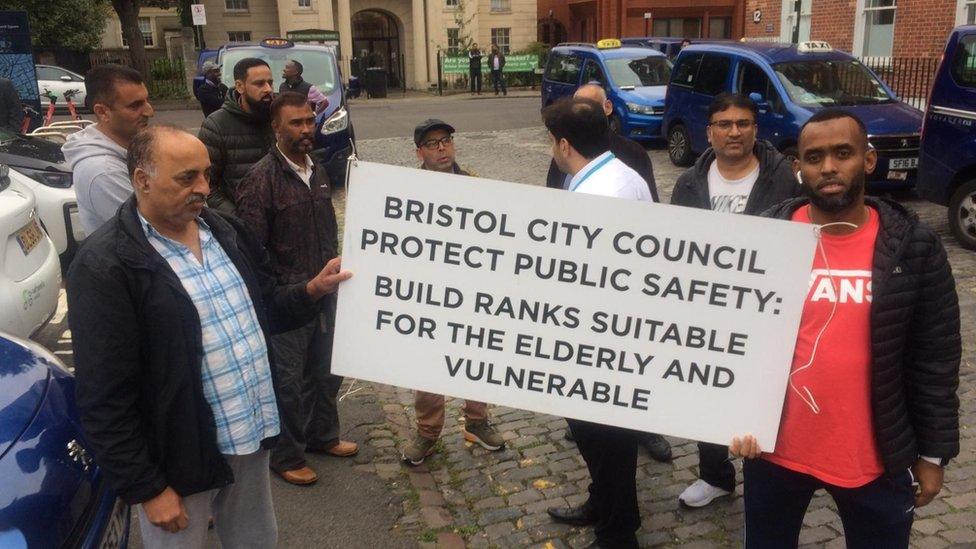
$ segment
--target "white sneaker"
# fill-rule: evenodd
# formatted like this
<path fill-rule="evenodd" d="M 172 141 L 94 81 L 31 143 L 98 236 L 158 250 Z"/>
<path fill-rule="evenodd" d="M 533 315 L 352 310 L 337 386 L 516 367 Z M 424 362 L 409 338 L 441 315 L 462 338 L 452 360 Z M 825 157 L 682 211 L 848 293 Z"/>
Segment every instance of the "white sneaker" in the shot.
<path fill-rule="evenodd" d="M 699 479 L 685 489 L 679 496 L 679 502 L 687 507 L 697 508 L 703 507 L 720 497 L 730 496 L 731 492 L 714 486 L 703 480 Z"/>

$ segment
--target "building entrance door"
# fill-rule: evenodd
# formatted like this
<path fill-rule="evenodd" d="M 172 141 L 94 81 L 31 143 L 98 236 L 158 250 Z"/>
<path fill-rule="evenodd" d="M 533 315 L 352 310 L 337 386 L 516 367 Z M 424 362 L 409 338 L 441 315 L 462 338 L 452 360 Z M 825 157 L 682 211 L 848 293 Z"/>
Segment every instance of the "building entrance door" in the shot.
<path fill-rule="evenodd" d="M 367 68 L 376 67 L 384 69 L 388 76 L 388 86 L 398 88 L 402 87 L 404 81 L 403 74 L 404 64 L 397 21 L 394 16 L 379 10 L 362 10 L 352 16 L 352 34 L 353 56 L 351 62 L 351 71 L 353 76 L 362 77 Z"/>

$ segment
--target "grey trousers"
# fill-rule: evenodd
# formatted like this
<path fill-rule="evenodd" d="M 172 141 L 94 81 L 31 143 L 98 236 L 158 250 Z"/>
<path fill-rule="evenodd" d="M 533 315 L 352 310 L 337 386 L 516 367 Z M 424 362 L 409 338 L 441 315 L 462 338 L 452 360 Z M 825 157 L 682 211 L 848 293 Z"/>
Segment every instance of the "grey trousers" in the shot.
<path fill-rule="evenodd" d="M 143 546 L 149 549 L 162 548 L 193 549 L 206 547 L 209 517 L 213 517 L 216 532 L 223 548 L 274 548 L 277 542 L 277 528 L 270 487 L 269 451 L 263 449 L 253 454 L 241 456 L 225 455 L 234 475 L 235 482 L 223 488 L 199 493 L 184 497 L 183 501 L 189 520 L 188 527 L 176 533 L 170 533 L 148 521 L 142 505 L 137 505 Z"/>
<path fill-rule="evenodd" d="M 281 425 L 281 432 L 271 456 L 271 469 L 280 472 L 301 468 L 306 464 L 304 453 L 307 447 L 322 450 L 328 449 L 338 443 L 340 426 L 336 399 L 343 380 L 341 376 L 331 375 L 331 364 L 336 300 L 334 293 L 323 298 L 323 309 L 316 319 L 299 329 L 272 336 L 272 350 L 275 354 L 277 389 L 276 393 Z"/>

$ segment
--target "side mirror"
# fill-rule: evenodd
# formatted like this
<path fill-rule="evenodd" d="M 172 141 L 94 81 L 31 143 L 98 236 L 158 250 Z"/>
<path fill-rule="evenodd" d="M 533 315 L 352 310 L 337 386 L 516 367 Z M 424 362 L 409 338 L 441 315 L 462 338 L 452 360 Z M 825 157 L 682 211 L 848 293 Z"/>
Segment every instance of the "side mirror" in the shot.
<path fill-rule="evenodd" d="M 762 95 L 756 92 L 751 92 L 748 97 L 751 100 L 756 104 L 759 105 L 765 103 L 764 99 Z"/>
<path fill-rule="evenodd" d="M 60 78 L 61 81 L 66 82 L 72 82 L 73 80 L 71 76 L 66 75 L 62 75 Z"/>

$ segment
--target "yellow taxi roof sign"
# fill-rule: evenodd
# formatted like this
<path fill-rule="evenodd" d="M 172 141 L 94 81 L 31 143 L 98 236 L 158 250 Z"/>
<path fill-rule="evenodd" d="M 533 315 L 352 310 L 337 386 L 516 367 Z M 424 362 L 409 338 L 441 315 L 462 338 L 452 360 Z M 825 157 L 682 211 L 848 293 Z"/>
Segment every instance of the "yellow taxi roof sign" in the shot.
<path fill-rule="evenodd" d="M 798 54 L 799 53 L 833 52 L 833 49 L 830 44 L 824 41 L 809 41 L 805 42 L 801 42 L 797 47 Z"/>
<path fill-rule="evenodd" d="M 622 47 L 622 42 L 618 39 L 609 38 L 607 39 L 603 39 L 598 41 L 596 45 L 598 49 L 607 49 L 618 48 Z"/>

